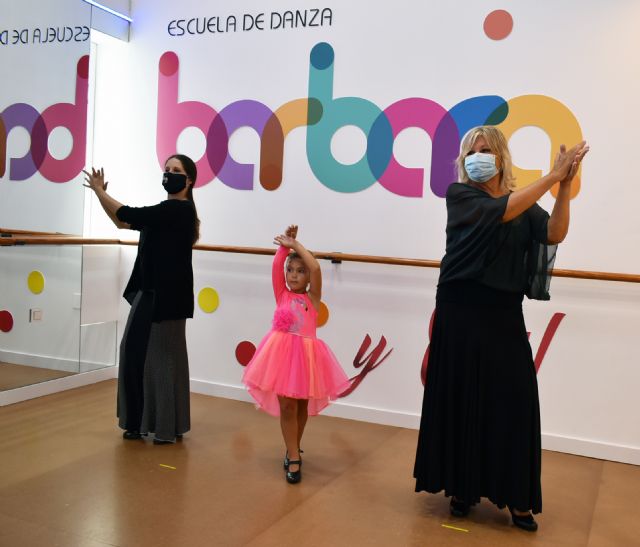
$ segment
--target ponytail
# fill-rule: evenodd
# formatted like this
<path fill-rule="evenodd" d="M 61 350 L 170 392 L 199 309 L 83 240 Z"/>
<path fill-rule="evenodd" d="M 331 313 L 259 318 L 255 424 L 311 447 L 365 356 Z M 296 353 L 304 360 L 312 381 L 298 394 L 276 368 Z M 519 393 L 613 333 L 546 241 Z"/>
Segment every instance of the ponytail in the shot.
<path fill-rule="evenodd" d="M 195 245 L 199 239 L 200 235 L 200 225 L 201 223 L 197 211 L 193 195 L 193 184 L 189 188 L 187 195 L 187 199 L 193 204 L 195 214 L 194 229 L 193 241 L 193 245 Z"/>
<path fill-rule="evenodd" d="M 195 216 L 193 235 L 193 245 L 195 245 L 199 239 L 200 235 L 200 225 L 201 223 L 197 213 L 197 209 L 195 203 L 193 195 L 193 187 L 195 184 L 197 177 L 197 168 L 194 161 L 188 156 L 181 154 L 175 154 L 167 158 L 166 162 L 173 158 L 174 158 L 180 161 L 187 175 L 188 179 L 192 181 L 192 184 L 189 188 L 187 194 L 187 198 L 193 205 Z"/>

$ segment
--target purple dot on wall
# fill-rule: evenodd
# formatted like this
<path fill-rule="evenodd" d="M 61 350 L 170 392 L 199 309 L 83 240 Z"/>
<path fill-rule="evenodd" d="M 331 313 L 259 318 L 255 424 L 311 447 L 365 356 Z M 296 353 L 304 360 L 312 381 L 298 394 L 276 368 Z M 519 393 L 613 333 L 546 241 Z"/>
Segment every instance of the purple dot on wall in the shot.
<path fill-rule="evenodd" d="M 8 332 L 12 330 L 14 322 L 13 318 L 10 312 L 6 310 L 0 310 L 0 331 L 4 332 Z"/>
<path fill-rule="evenodd" d="M 254 344 L 248 341 L 241 341 L 237 346 L 235 351 L 236 359 L 242 366 L 246 366 L 251 360 L 256 350 Z"/>
<path fill-rule="evenodd" d="M 486 16 L 483 27 L 486 36 L 493 40 L 501 40 L 507 37 L 511 32 L 513 28 L 513 19 L 510 13 L 504 10 L 495 10 Z"/>

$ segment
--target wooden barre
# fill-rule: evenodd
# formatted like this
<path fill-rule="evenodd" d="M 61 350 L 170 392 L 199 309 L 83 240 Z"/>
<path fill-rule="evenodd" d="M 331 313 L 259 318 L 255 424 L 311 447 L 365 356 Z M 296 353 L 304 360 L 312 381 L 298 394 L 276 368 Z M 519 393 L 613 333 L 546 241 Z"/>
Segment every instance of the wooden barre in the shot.
<path fill-rule="evenodd" d="M 139 242 L 130 240 L 89 238 L 59 234 L 42 235 L 35 232 L 19 232 L 15 230 L 0 229 L 0 246 L 41 245 L 116 245 L 137 246 Z M 421 259 L 352 254 L 336 252 L 327 252 L 313 251 L 314 256 L 319 259 L 330 260 L 335 263 L 350 262 L 436 268 L 440 268 L 440 261 Z M 640 283 L 640 275 L 635 274 L 559 269 L 553 269 L 551 273 L 555 277 L 636 283 Z M 192 248 L 200 251 L 263 255 L 272 255 L 277 251 L 272 248 L 228 246 L 197 244 Z M 17 238 L 11 234 L 20 234 Z"/>

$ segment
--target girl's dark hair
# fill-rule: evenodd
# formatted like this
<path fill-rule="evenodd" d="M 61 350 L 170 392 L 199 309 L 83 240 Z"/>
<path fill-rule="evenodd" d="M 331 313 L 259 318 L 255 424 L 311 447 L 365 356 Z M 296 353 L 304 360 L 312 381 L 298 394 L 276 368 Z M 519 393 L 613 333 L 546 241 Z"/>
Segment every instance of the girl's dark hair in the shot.
<path fill-rule="evenodd" d="M 200 236 L 200 220 L 198 216 L 193 194 L 193 187 L 195 184 L 197 177 L 197 168 L 195 162 L 188 156 L 181 154 L 175 154 L 169 157 L 168 157 L 165 163 L 174 158 L 180 161 L 186 173 L 187 177 L 194 183 L 188 188 L 187 199 L 192 202 L 195 213 L 195 217 L 193 241 L 194 246 Z"/>

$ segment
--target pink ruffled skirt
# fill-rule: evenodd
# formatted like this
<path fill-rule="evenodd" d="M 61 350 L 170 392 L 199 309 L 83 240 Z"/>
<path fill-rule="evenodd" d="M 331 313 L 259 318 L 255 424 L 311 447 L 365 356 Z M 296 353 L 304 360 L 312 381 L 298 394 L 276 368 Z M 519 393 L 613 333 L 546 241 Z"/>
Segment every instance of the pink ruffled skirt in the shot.
<path fill-rule="evenodd" d="M 257 348 L 253 358 L 246 367 L 242 380 L 251 395 L 256 401 L 259 408 L 274 416 L 280 416 L 279 396 L 309 400 L 308 409 L 309 415 L 317 415 L 331 400 L 335 400 L 351 384 L 330 348 L 320 339 L 300 336 L 287 332 L 272 330 L 266 335 Z"/>

